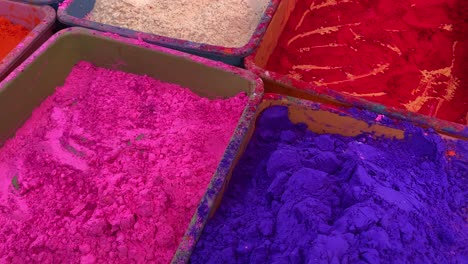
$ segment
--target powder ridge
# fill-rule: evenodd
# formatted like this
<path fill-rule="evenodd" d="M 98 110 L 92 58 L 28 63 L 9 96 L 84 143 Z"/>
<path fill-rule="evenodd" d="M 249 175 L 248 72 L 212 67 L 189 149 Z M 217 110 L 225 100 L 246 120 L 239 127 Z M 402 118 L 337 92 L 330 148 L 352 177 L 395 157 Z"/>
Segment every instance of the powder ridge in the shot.
<path fill-rule="evenodd" d="M 30 30 L 29 30 L 23 26 L 14 24 L 10 21 L 5 18 L 0 17 L 0 61 L 7 56 L 10 52 L 12 50 L 29 34 Z"/>
<path fill-rule="evenodd" d="M 22 128 L 0 150 L 0 263 L 169 263 L 209 182 L 215 171 L 249 98 L 243 93 L 232 98 L 211 100 L 197 96 L 187 89 L 143 76 L 100 68 L 86 62 L 81 62 L 73 68 L 64 85 L 40 105 Z"/>
<path fill-rule="evenodd" d="M 338 91 L 348 95 L 415 112 L 463 124 L 468 124 L 468 76 L 466 72 L 468 60 L 468 25 L 465 20 L 468 15 L 468 2 L 461 0 L 439 0 L 431 1 L 409 0 L 386 0 L 372 1 L 350 0 L 306 0 L 298 1 L 291 15 L 266 68 L 293 78 Z"/>
<path fill-rule="evenodd" d="M 97 0 L 92 11 L 88 14 L 88 18 L 93 21 L 158 35 L 201 43 L 227 47 L 241 47 L 247 44 L 258 25 L 263 14 L 269 2 L 268 0 L 260 0 L 256 1 L 248 0 L 177 0 L 165 1 L 143 0 Z"/>
<path fill-rule="evenodd" d="M 275 106 L 266 109 L 257 121 L 257 127 L 250 142 L 233 175 L 220 207 L 213 218 L 209 220 L 191 258 L 191 263 L 383 263 L 466 263 L 468 255 L 468 240 L 466 187 L 468 183 L 468 141 L 445 141 L 433 131 L 426 131 L 407 124 L 405 139 L 374 138 L 368 134 L 352 137 L 327 134 L 320 135 L 309 131 L 304 124 L 292 124 L 288 117 L 288 108 L 281 106 Z M 448 150 L 453 151 L 457 155 L 446 155 Z"/>

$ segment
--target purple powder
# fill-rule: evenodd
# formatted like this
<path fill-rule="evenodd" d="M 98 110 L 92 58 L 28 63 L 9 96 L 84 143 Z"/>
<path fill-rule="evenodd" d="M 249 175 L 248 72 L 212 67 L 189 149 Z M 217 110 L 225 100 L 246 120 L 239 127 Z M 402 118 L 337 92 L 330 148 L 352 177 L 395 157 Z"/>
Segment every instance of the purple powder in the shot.
<path fill-rule="evenodd" d="M 288 108 L 276 105 L 264 111 L 257 123 L 257 127 L 245 153 L 235 170 L 229 187 L 215 216 L 209 221 L 191 258 L 191 263 L 405 263 L 468 263 L 467 193 L 468 151 L 468 141 L 446 141 L 434 132 L 407 125 L 405 139 L 374 138 L 370 135 L 361 135 L 355 138 L 326 134 L 320 135 L 309 131 L 304 124 L 292 124 L 288 117 Z"/>

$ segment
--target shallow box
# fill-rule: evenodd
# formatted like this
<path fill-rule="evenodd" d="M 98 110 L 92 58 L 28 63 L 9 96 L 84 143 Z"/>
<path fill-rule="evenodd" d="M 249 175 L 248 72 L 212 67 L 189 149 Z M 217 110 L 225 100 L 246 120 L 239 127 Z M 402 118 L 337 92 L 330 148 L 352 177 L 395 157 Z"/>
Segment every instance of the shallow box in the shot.
<path fill-rule="evenodd" d="M 81 28 L 72 28 L 61 31 L 55 35 L 4 80 L 0 84 L 0 146 L 28 119 L 32 112 L 43 100 L 54 92 L 56 87 L 62 85 L 74 65 L 81 60 L 90 62 L 100 67 L 115 69 L 138 74 L 144 74 L 165 82 L 175 83 L 188 88 L 201 96 L 210 97 L 229 97 L 245 91 L 249 96 L 249 100 L 219 166 L 215 172 L 210 185 L 223 181 L 231 168 L 236 154 L 241 144 L 245 139 L 248 128 L 252 125 L 254 114 L 263 95 L 263 87 L 260 79 L 250 72 L 217 62 L 139 42 L 134 40 L 113 36 L 109 37 L 103 33 Z M 191 225 L 198 223 L 196 214 Z M 228 89 L 226 83 L 230 84 Z"/>
<path fill-rule="evenodd" d="M 398 119 L 387 119 L 384 123 L 364 121 L 355 116 L 349 107 L 337 106 L 330 104 L 324 104 L 292 97 L 277 94 L 265 93 L 264 98 L 259 107 L 255 115 L 256 120 L 264 110 L 273 106 L 286 106 L 289 110 L 289 117 L 293 124 L 302 123 L 307 125 L 308 130 L 318 134 L 336 134 L 348 137 L 353 137 L 358 136 L 363 133 L 369 133 L 376 137 L 383 137 L 401 139 L 405 138 L 405 130 Z M 196 226 L 191 226 L 187 234 L 190 234 L 179 248 L 178 257 L 184 260 L 190 258 L 192 252 L 195 248 L 197 242 L 203 232 L 205 225 L 215 214 L 221 203 L 224 193 L 228 188 L 232 173 L 232 169 L 225 181 L 217 183 L 222 186 L 215 189 L 211 189 L 206 193 L 202 203 L 197 212 L 200 223 Z M 246 149 L 255 129 L 255 124 L 248 129 L 248 135 L 237 154 L 234 167 L 238 162 Z M 458 140 L 460 139 L 447 135 L 441 134 L 442 137 L 451 140 Z M 377 114 L 369 112 L 367 113 L 377 116 Z M 177 263 L 185 263 L 183 260 Z"/>
<path fill-rule="evenodd" d="M 2 60 L 0 60 L 0 81 L 10 72 L 32 53 L 35 49 L 52 35 L 52 28 L 55 21 L 55 11 L 50 6 L 34 6 L 29 4 L 0 0 L 0 16 L 5 18 L 16 24 L 19 24 L 32 31 Z"/>
<path fill-rule="evenodd" d="M 307 82 L 297 80 L 285 75 L 266 70 L 266 66 L 270 57 L 278 44 L 278 41 L 288 22 L 290 16 L 299 0 L 283 0 L 279 5 L 267 29 L 258 49 L 244 60 L 246 68 L 259 75 L 264 81 L 266 91 L 288 95 L 323 102 L 331 103 L 336 105 L 353 106 L 363 108 L 389 116 L 410 121 L 426 127 L 431 127 L 441 132 L 468 138 L 468 126 L 453 122 L 440 119 L 417 113 L 410 112 L 406 110 L 387 106 L 360 98 L 348 95 L 341 92 L 323 87 L 318 87 Z M 460 85 L 459 89 L 465 88 Z"/>
<path fill-rule="evenodd" d="M 241 48 L 230 48 L 194 42 L 146 33 L 95 22 L 88 20 L 85 16 L 94 8 L 95 0 L 69 0 L 59 7 L 58 12 L 58 19 L 63 23 L 70 26 L 79 26 L 107 32 L 110 32 L 132 38 L 137 38 L 146 42 L 159 45 L 220 61 L 233 65 L 239 66 L 243 65 L 244 58 L 253 52 L 257 48 L 276 9 L 280 0 L 271 0 L 249 42 Z"/>

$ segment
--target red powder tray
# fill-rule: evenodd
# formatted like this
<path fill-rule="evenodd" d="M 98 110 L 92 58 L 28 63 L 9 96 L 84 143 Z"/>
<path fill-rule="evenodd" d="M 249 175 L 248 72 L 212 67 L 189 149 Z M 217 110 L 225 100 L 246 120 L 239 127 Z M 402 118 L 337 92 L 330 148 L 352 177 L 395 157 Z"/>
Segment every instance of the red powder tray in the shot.
<path fill-rule="evenodd" d="M 295 0 L 284 0 L 280 4 L 273 18 L 257 51 L 246 58 L 245 63 L 247 68 L 260 76 L 264 81 L 266 91 L 278 93 L 319 101 L 324 101 L 338 105 L 342 105 L 353 106 L 366 109 L 377 112 L 381 114 L 402 119 L 428 127 L 434 128 L 438 131 L 461 137 L 468 138 L 468 126 L 462 121 L 449 121 L 424 112 L 424 111 L 411 111 L 403 106 L 398 108 L 380 103 L 370 97 L 361 95 L 355 90 L 346 93 L 338 91 L 324 85 L 319 86 L 312 82 L 308 82 L 300 80 L 302 78 L 295 78 L 294 74 L 282 74 L 268 70 L 267 66 L 270 59 L 278 60 L 277 56 L 273 58 L 274 52 L 278 45 L 281 35 L 285 32 L 292 13 L 297 5 L 310 5 L 311 0 L 306 3 Z M 420 89 L 415 91 L 417 100 L 435 100 L 438 102 L 444 101 L 446 108 L 445 95 L 452 90 L 448 88 L 439 94 L 431 94 L 425 89 Z M 464 95 L 468 90 L 468 84 L 465 79 L 458 81 L 457 101 L 461 108 L 456 111 L 464 111 L 463 108 L 467 108 L 468 103 Z M 304 7 L 305 13 L 302 26 L 307 23 L 307 19 L 320 20 L 318 17 L 311 17 L 313 12 Z M 328 56 L 327 50 L 324 50 L 324 56 Z M 437 78 L 445 78 L 444 73 Z M 397 51 L 393 46 L 386 47 Z M 436 71 L 424 71 L 424 73 L 431 73 Z M 315 5 L 314 10 L 322 6 Z M 434 105 L 434 109 L 438 109 L 439 105 Z M 449 30 L 452 28 L 443 28 L 443 30 Z M 459 54 L 462 59 L 463 54 Z"/>
<path fill-rule="evenodd" d="M 33 111 L 45 98 L 54 93 L 56 87 L 61 86 L 75 64 L 83 60 L 90 62 L 99 67 L 114 69 L 153 77 L 164 82 L 174 83 L 190 89 L 201 96 L 208 97 L 231 97 L 241 92 L 247 92 L 249 100 L 217 169 L 214 174 L 209 186 L 220 186 L 232 168 L 239 149 L 246 138 L 249 127 L 253 125 L 254 115 L 263 96 L 263 85 L 261 80 L 251 72 L 218 62 L 152 45 L 136 40 L 123 38 L 112 34 L 99 32 L 82 28 L 70 28 L 61 31 L 53 36 L 42 46 L 0 83 L 0 147 L 28 119 Z M 177 263 L 188 256 L 183 253 L 191 236 L 192 230 L 196 229 L 204 219 L 200 219 L 199 214 L 209 202 L 205 197 L 193 218 L 182 244 L 180 251 L 172 262 Z M 210 198 L 214 187 L 210 187 L 206 195 Z"/>
<path fill-rule="evenodd" d="M 0 60 L 0 81 L 4 78 L 17 66 L 25 59 L 41 44 L 53 34 L 52 29 L 55 19 L 55 11 L 50 6 L 37 6 L 4 0 L 0 0 L 0 16 L 5 18 L 16 24 L 19 24 L 31 30 L 31 31 L 25 39 L 21 42 L 2 60 Z"/>
<path fill-rule="evenodd" d="M 146 42 L 163 46 L 186 52 L 237 66 L 243 65 L 244 58 L 253 52 L 257 48 L 274 13 L 280 1 L 281 0 L 271 0 L 249 42 L 242 47 L 238 48 L 231 48 L 206 44 L 204 43 L 198 43 L 186 40 L 173 38 L 152 34 L 146 33 L 100 23 L 94 22 L 86 18 L 87 14 L 94 8 L 95 0 L 67 0 L 58 8 L 58 19 L 63 23 L 67 25 L 84 27 L 102 31 L 115 33 L 124 36 L 132 38 L 141 39 Z"/>

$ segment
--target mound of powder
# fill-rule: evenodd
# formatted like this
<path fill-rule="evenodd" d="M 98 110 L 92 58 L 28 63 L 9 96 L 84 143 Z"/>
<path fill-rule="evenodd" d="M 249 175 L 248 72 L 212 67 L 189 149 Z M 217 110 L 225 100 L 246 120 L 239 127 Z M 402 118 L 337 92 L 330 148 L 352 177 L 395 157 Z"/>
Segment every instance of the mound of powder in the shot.
<path fill-rule="evenodd" d="M 466 187 L 468 183 L 468 141 L 443 141 L 438 134 L 407 125 L 405 140 L 382 138 L 375 139 L 365 134 L 355 137 L 345 137 L 337 135 L 312 133 L 302 124 L 293 125 L 288 118 L 288 108 L 280 106 L 266 109 L 257 122 L 257 127 L 244 155 L 235 170 L 221 205 L 213 218 L 208 222 L 191 258 L 191 263 L 392 263 L 466 263 L 468 255 L 468 240 Z"/>
<path fill-rule="evenodd" d="M 0 17 L 0 61 L 7 56 L 10 52 L 12 50 L 29 34 L 30 30 L 20 25 L 14 24 L 10 21 L 5 18 Z"/>
<path fill-rule="evenodd" d="M 250 0 L 173 0 L 169 1 L 149 0 L 96 0 L 93 10 L 87 16 L 89 20 L 111 25 L 173 38 L 226 47 L 241 47 L 248 43 L 258 25 L 263 14 L 269 2 L 268 0 L 260 0 L 256 1 Z"/>
<path fill-rule="evenodd" d="M 22 128 L 18 130 L 16 137 L 9 140 L 0 151 L 0 263 L 168 263 L 174 254 L 195 210 L 215 171 L 249 98 L 243 93 L 233 98 L 211 100 L 199 97 L 187 89 L 150 78 L 96 67 L 86 62 L 80 62 L 73 69 L 63 86 L 58 88 L 54 94 L 46 99 Z"/>
<path fill-rule="evenodd" d="M 269 60 L 267 69 L 319 86 L 326 87 L 353 96 L 380 103 L 385 105 L 423 114 L 462 124 L 468 124 L 468 64 L 468 24 L 465 20 L 468 16 L 468 1 L 462 0 L 381 0 L 377 1 L 355 0 L 306 0 L 298 1 L 279 40 L 278 45 Z"/>

